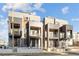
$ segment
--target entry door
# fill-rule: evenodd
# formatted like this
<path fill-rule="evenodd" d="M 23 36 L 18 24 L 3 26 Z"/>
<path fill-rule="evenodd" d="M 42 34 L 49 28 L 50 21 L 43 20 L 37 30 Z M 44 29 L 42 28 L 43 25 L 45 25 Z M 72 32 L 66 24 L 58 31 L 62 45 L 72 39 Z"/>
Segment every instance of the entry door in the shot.
<path fill-rule="evenodd" d="M 33 39 L 32 42 L 32 47 L 35 47 L 35 39 Z"/>
<path fill-rule="evenodd" d="M 54 47 L 58 47 L 58 40 L 53 40 L 53 45 Z"/>
<path fill-rule="evenodd" d="M 14 38 L 14 46 L 17 47 L 17 38 Z"/>
<path fill-rule="evenodd" d="M 51 48 L 55 47 L 53 45 L 53 40 L 50 40 L 50 48 Z"/>

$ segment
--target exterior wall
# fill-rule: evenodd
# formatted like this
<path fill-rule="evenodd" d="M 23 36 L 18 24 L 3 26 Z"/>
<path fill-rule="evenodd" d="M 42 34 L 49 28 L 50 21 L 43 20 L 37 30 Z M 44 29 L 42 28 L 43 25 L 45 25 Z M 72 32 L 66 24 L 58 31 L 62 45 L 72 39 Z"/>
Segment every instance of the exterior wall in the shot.
<path fill-rule="evenodd" d="M 44 19 L 45 25 L 47 24 L 51 24 L 49 23 L 54 24 L 54 17 L 53 19 L 49 17 L 45 17 L 45 21 Z"/>
<path fill-rule="evenodd" d="M 56 17 L 56 21 L 60 26 L 65 25 L 69 25 L 69 23 L 65 20 L 61 19 L 57 19 Z"/>

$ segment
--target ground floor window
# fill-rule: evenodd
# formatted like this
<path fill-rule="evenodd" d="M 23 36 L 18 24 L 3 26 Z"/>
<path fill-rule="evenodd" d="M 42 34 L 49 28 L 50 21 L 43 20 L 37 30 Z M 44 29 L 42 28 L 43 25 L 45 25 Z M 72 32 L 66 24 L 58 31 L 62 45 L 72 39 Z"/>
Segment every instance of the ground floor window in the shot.
<path fill-rule="evenodd" d="M 30 46 L 32 47 L 36 47 L 37 48 L 39 44 L 39 40 L 37 39 L 31 39 L 30 42 L 31 40 Z"/>
<path fill-rule="evenodd" d="M 59 43 L 58 45 L 59 42 L 57 41 L 59 40 L 53 39 L 51 40 L 50 41 L 50 45 L 51 49 L 53 47 L 58 47 Z"/>

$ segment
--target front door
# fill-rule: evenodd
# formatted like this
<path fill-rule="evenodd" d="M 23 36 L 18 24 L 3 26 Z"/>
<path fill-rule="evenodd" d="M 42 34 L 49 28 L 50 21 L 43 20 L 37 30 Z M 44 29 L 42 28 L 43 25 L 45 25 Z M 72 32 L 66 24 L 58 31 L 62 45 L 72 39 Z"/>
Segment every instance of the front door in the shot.
<path fill-rule="evenodd" d="M 31 47 L 36 47 L 37 49 L 38 45 L 38 39 L 31 39 Z"/>
<path fill-rule="evenodd" d="M 54 39 L 56 40 L 53 40 L 53 45 L 54 47 L 58 47 L 58 40 Z"/>
<path fill-rule="evenodd" d="M 33 39 L 32 42 L 32 47 L 35 47 L 35 39 Z"/>

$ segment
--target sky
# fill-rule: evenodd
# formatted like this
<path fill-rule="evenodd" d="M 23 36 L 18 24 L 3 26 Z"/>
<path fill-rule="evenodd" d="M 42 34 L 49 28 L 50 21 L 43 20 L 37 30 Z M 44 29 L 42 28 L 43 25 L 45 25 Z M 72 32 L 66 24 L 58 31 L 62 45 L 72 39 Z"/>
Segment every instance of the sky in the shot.
<path fill-rule="evenodd" d="M 33 3 L 28 4 L 30 3 L 19 4 L 15 3 L 16 4 L 9 3 L 5 4 L 7 3 L 0 3 L 0 39 L 2 39 L 6 41 L 8 41 L 8 23 L 7 25 L 8 17 L 8 11 L 14 10 L 12 11 L 26 12 L 32 12 L 37 15 L 41 17 L 42 19 L 47 16 L 50 16 L 65 20 L 66 20 L 70 23 L 69 24 L 73 26 L 73 31 L 75 32 L 79 32 L 79 4 L 75 3 L 39 3 L 31 4 Z"/>

